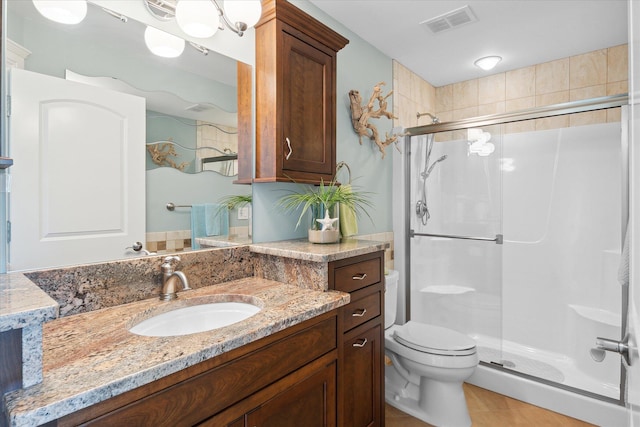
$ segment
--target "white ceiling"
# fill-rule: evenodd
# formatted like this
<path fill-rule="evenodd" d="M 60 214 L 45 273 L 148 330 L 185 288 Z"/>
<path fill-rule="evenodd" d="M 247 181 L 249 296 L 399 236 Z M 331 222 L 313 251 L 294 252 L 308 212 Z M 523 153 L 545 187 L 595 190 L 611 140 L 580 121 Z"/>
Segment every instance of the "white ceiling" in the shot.
<path fill-rule="evenodd" d="M 627 43 L 627 0 L 374 0 L 309 0 L 315 5 L 388 56 L 400 62 L 436 87 L 515 69 L 612 46 Z M 434 35 L 420 23 L 447 13 L 466 5 L 470 7 L 477 20 Z M 504 59 L 491 71 L 482 71 L 473 65 L 474 60 L 489 55 L 499 55 Z"/>

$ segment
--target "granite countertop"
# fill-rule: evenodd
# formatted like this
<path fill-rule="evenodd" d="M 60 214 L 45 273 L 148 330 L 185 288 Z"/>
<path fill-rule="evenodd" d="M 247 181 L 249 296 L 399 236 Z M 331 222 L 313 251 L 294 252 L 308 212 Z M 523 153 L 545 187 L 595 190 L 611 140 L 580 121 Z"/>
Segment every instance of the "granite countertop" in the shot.
<path fill-rule="evenodd" d="M 349 294 L 334 291 L 324 292 L 305 289 L 265 279 L 250 277 L 181 293 L 178 300 L 167 302 L 150 299 L 57 319 L 44 325 L 44 340 L 43 382 L 29 388 L 14 391 L 5 396 L 11 426 L 33 426 L 53 420 L 171 374 L 339 307 L 349 302 Z M 215 330 L 189 335 L 169 337 L 148 337 L 135 335 L 127 331 L 134 324 L 169 307 L 187 306 L 195 298 L 226 300 L 222 295 L 232 295 L 229 299 L 237 301 L 253 301 L 262 306 L 262 310 L 244 321 Z"/>
<path fill-rule="evenodd" d="M 18 273 L 0 274 L 0 332 L 27 327 L 33 325 L 39 325 L 45 322 L 56 318 L 58 311 L 58 304 L 35 284 L 23 275 Z"/>
<path fill-rule="evenodd" d="M 390 245 L 386 242 L 366 240 L 350 239 L 346 238 L 335 244 L 317 244 L 311 243 L 306 239 L 262 243 L 249 245 L 251 252 L 282 257 L 315 262 L 329 262 L 374 252 L 385 249 Z"/>
<path fill-rule="evenodd" d="M 203 247 L 223 247 L 242 246 L 246 245 L 251 244 L 251 238 L 246 236 L 231 235 L 227 236 L 212 236 L 208 237 L 196 238 L 196 242 Z"/>

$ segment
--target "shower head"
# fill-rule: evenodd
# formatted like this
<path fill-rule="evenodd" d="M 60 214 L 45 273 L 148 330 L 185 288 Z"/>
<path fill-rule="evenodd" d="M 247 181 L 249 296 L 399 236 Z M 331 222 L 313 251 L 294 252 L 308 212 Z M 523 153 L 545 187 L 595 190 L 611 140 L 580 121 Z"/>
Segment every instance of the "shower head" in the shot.
<path fill-rule="evenodd" d="M 434 115 L 430 113 L 427 112 L 423 113 L 418 112 L 416 116 L 417 116 L 417 119 L 425 115 L 428 115 L 432 120 L 432 124 L 435 124 L 440 123 L 440 119 Z"/>

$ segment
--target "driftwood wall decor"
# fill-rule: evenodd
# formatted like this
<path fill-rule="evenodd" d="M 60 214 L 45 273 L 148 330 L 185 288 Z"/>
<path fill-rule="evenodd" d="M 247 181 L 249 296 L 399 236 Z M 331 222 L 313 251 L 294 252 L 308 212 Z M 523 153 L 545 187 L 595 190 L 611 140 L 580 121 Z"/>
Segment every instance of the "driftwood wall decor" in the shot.
<path fill-rule="evenodd" d="M 352 123 L 355 131 L 359 137 L 359 143 L 362 144 L 362 138 L 365 137 L 371 140 L 378 146 L 383 158 L 385 157 L 385 148 L 389 145 L 397 141 L 398 137 L 403 135 L 385 133 L 385 138 L 382 140 L 376 126 L 369 122 L 370 119 L 385 117 L 389 119 L 397 118 L 390 112 L 386 110 L 388 105 L 387 99 L 392 95 L 393 90 L 383 96 L 382 88 L 385 84 L 383 81 L 374 86 L 372 95 L 366 105 L 362 105 L 362 98 L 360 94 L 357 90 L 350 90 L 349 95 L 352 119 Z M 375 106 L 377 101 L 377 109 Z"/>

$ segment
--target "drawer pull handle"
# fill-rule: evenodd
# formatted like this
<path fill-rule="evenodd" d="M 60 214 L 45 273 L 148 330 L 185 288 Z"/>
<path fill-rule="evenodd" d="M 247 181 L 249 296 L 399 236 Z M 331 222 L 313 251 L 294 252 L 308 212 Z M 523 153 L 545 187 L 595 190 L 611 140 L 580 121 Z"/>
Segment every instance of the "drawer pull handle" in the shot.
<path fill-rule="evenodd" d="M 286 154 L 285 159 L 288 160 L 292 154 L 293 149 L 292 151 L 291 143 L 288 137 L 286 139 L 287 146 L 289 150 L 288 154 Z"/>
<path fill-rule="evenodd" d="M 353 343 L 353 347 L 357 347 L 361 348 L 365 346 L 367 343 L 367 339 L 365 338 L 360 340 L 358 341 L 360 342 Z"/>
<path fill-rule="evenodd" d="M 367 276 L 367 274 L 365 273 L 360 273 L 362 274 L 355 275 L 351 278 L 354 280 L 364 280 Z"/>
<path fill-rule="evenodd" d="M 363 317 L 367 311 L 366 308 L 363 308 L 356 311 L 352 314 L 352 317 Z"/>

